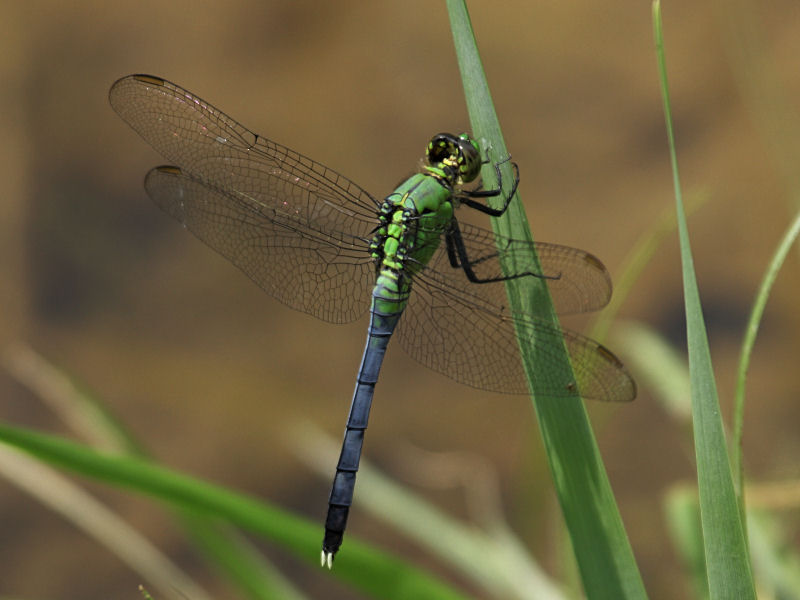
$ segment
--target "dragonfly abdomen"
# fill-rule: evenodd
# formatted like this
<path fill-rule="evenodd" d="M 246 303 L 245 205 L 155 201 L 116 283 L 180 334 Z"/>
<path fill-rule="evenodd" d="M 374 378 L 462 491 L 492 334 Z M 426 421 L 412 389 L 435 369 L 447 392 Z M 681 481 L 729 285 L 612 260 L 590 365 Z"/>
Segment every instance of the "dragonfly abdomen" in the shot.
<path fill-rule="evenodd" d="M 356 476 L 358 469 L 374 391 L 388 344 L 407 302 L 408 294 L 399 292 L 382 274 L 373 290 L 370 321 L 365 349 L 359 369 L 341 451 L 329 499 L 322 553 L 322 564 L 331 566 L 335 554 L 341 545 L 349 511 L 353 499 Z"/>

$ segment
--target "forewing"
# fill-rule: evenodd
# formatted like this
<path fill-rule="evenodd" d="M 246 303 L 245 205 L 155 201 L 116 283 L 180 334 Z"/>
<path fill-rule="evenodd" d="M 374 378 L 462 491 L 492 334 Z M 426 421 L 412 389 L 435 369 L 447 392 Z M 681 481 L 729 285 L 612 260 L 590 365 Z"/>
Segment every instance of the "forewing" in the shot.
<path fill-rule="evenodd" d="M 312 201 L 334 205 L 344 215 L 357 215 L 374 223 L 377 203 L 369 194 L 356 184 L 338 173 L 290 149 L 252 132 L 221 111 L 192 93 L 164 79 L 148 75 L 130 75 L 119 80 L 110 87 L 109 98 L 112 107 L 130 126 L 171 163 L 178 166 L 191 177 L 205 181 L 220 189 L 241 189 L 242 179 L 257 181 L 263 173 L 301 179 L 307 187 L 315 192 Z M 310 204 L 306 206 L 295 205 L 291 208 L 301 211 L 307 210 L 311 216 L 316 208 Z"/>
<path fill-rule="evenodd" d="M 177 166 L 151 170 L 146 183 L 149 194 L 164 210 L 186 225 L 196 236 L 229 259 L 267 292 L 289 305 L 331 322 L 347 322 L 360 316 L 369 307 L 369 288 L 372 282 L 368 244 L 377 221 L 375 200 L 359 186 L 323 165 L 248 130 L 227 115 L 191 93 L 161 78 L 136 74 L 116 81 L 108 94 L 113 108 L 153 147 Z"/>

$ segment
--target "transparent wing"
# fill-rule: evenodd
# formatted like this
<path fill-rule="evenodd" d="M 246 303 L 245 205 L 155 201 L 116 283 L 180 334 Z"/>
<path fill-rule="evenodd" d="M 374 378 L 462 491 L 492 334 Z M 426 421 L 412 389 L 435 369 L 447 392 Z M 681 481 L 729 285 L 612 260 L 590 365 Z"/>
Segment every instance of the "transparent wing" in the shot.
<path fill-rule="evenodd" d="M 377 202 L 358 185 L 336 172 L 292 150 L 253 133 L 223 112 L 186 90 L 166 80 L 148 75 L 131 75 L 114 82 L 109 93 L 109 100 L 115 111 L 139 134 L 171 163 L 177 165 L 186 173 L 223 189 L 233 188 L 241 182 L 242 175 L 253 181 L 263 173 L 280 173 L 301 178 L 307 187 L 316 192 L 316 201 L 333 203 L 341 209 L 341 218 L 354 214 L 374 223 Z"/>
<path fill-rule="evenodd" d="M 349 322 L 362 316 L 369 308 L 371 288 L 374 284 L 374 267 L 368 251 L 368 241 L 345 231 L 321 227 L 319 222 L 308 223 L 295 212 L 279 210 L 259 200 L 258 196 L 240 190 L 216 189 L 207 182 L 190 178 L 178 168 L 166 166 L 153 169 L 146 175 L 145 188 L 156 204 L 200 239 L 228 259 L 264 290 L 284 304 L 330 322 Z M 308 191 L 278 175 L 265 175 L 262 180 L 265 186 L 280 188 L 281 197 L 291 200 L 296 195 Z"/>
<path fill-rule="evenodd" d="M 376 200 L 356 184 L 327 167 L 252 132 L 197 96 L 161 78 L 136 74 L 116 81 L 109 93 L 111 105 L 135 131 L 178 168 L 157 168 L 148 174 L 146 187 L 153 200 L 201 239 L 230 260 L 266 291 L 290 306 L 331 322 L 347 322 L 363 314 L 369 306 L 369 288 L 374 282 L 368 250 L 368 241 L 377 222 Z"/>
<path fill-rule="evenodd" d="M 571 331 L 557 328 L 548 322 L 530 315 L 512 314 L 500 307 L 486 303 L 482 297 L 471 296 L 460 291 L 438 287 L 434 278 L 420 276 L 417 281 L 396 333 L 401 345 L 412 357 L 428 367 L 472 387 L 503 393 L 525 394 L 528 390 L 516 336 L 515 323 L 519 322 L 528 333 L 524 343 L 530 345 L 539 362 L 535 374 L 535 389 L 540 393 L 554 397 L 575 396 L 606 401 L 630 401 L 636 396 L 635 383 L 616 356 L 599 343 Z M 562 335 L 578 381 L 558 378 Z M 505 287 L 502 282 L 479 285 Z"/>
<path fill-rule="evenodd" d="M 292 307 L 331 322 L 347 322 L 367 311 L 375 271 L 367 247 L 377 220 L 377 202 L 358 185 L 323 165 L 252 132 L 195 95 L 163 79 L 142 74 L 119 79 L 108 94 L 113 108 L 150 144 L 176 166 L 154 168 L 146 178 L 146 189 L 155 202 L 203 241 L 226 257 L 271 295 Z M 530 316 L 509 314 L 503 283 L 475 284 L 468 281 L 462 269 L 452 267 L 445 250 L 440 248 L 417 276 L 407 312 L 398 331 L 401 343 L 416 360 L 467 385 L 503 392 L 524 393 L 526 388 L 515 335 L 515 324 L 522 324 L 543 364 L 537 371 L 537 389 L 554 396 L 577 395 L 576 382 L 583 396 L 607 400 L 629 400 L 636 394 L 633 382 L 615 356 L 595 342 Z M 611 288 L 607 272 L 599 261 L 585 252 L 560 246 L 537 243 L 543 274 L 557 278 L 547 282 L 560 312 L 581 312 L 602 307 L 608 300 Z M 499 252 L 491 232 L 462 224 L 462 235 L 474 269 L 480 278 L 500 276 L 500 259 L 513 259 L 517 272 L 539 272 L 525 261 L 531 244 L 504 239 Z M 562 334 L 579 381 L 558 381 L 549 365 L 558 360 Z"/>
<path fill-rule="evenodd" d="M 595 311 L 605 306 L 611 298 L 612 286 L 610 275 L 601 261 L 591 254 L 579 249 L 555 244 L 522 241 L 495 235 L 492 231 L 459 222 L 458 226 L 473 270 L 480 279 L 490 279 L 504 276 L 500 264 L 513 265 L 515 273 L 536 273 L 545 276 L 557 313 L 562 314 L 572 314 Z M 469 281 L 462 268 L 452 268 L 444 244 L 441 244 L 428 264 L 427 272 L 435 271 L 440 285 L 453 289 L 458 289 L 470 295 L 479 294 L 489 303 L 496 306 L 503 306 L 507 303 L 504 285 L 477 285 Z M 535 266 L 531 260 L 532 248 L 536 251 L 541 268 Z"/>
<path fill-rule="evenodd" d="M 452 267 L 445 248 L 440 247 L 428 265 L 416 276 L 408 305 L 398 327 L 397 335 L 403 348 L 419 362 L 458 381 L 477 388 L 506 393 L 527 393 L 528 389 L 516 336 L 516 326 L 520 324 L 527 333 L 525 341 L 541 362 L 536 370 L 535 390 L 554 397 L 575 396 L 607 401 L 629 401 L 636 396 L 635 383 L 616 356 L 599 343 L 571 331 L 559 329 L 548 322 L 531 315 L 510 313 L 504 282 L 477 284 L 469 281 L 461 268 Z M 556 245 L 535 243 L 544 275 L 559 278 L 546 280 L 559 312 L 581 312 L 600 308 L 608 302 L 611 290 L 610 278 L 604 266 L 593 256 L 580 250 Z M 480 278 L 500 277 L 500 258 L 513 258 L 516 272 L 537 272 L 529 262 L 530 243 L 502 238 L 499 251 L 492 232 L 466 225 L 459 225 L 474 270 Z M 569 354 L 577 381 L 559 379 L 562 337 Z"/>

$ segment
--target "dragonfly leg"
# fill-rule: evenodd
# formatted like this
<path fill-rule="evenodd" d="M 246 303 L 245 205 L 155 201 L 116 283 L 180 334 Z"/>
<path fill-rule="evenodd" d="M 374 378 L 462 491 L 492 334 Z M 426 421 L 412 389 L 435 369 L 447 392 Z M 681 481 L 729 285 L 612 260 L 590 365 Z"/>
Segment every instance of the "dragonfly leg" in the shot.
<path fill-rule="evenodd" d="M 560 278 L 560 275 L 555 276 L 536 273 L 529 271 L 509 275 L 484 278 L 479 277 L 474 271 L 473 266 L 494 257 L 483 256 L 473 261 L 469 258 L 458 224 L 458 221 L 454 218 L 451 222 L 451 226 L 445 237 L 445 241 L 448 258 L 450 263 L 453 268 L 461 268 L 471 283 L 484 283 L 501 282 L 528 276 L 535 277 L 541 279 L 549 279 L 556 280 Z"/>
<path fill-rule="evenodd" d="M 503 199 L 504 203 L 502 207 L 498 209 L 493 208 L 475 199 L 486 198 L 495 197 L 503 195 L 503 188 L 502 177 L 500 166 L 506 162 L 510 161 L 510 156 L 494 165 L 498 183 L 498 188 L 493 190 L 481 190 L 461 191 L 458 195 L 459 201 L 465 205 L 478 211 L 493 217 L 498 217 L 505 213 L 517 189 L 520 180 L 518 164 L 511 162 L 514 169 L 514 182 L 510 191 Z"/>

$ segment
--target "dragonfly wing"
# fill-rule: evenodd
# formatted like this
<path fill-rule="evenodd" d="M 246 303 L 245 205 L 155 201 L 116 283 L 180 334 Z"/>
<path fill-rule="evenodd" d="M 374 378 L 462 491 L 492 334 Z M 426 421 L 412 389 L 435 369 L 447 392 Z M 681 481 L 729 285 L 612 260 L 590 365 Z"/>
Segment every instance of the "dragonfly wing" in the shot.
<path fill-rule="evenodd" d="M 636 396 L 635 383 L 616 356 L 604 346 L 575 332 L 559 329 L 547 321 L 528 315 L 511 315 L 499 306 L 491 305 L 457 291 L 440 287 L 422 275 L 416 281 L 407 307 L 398 327 L 397 336 L 402 347 L 416 360 L 430 368 L 467 385 L 494 392 L 524 394 L 529 391 L 522 366 L 516 332 L 517 324 L 523 327 L 525 344 L 529 345 L 537 358 L 534 387 L 538 394 L 556 397 L 581 397 L 606 401 L 630 401 Z M 561 379 L 559 365 L 562 358 L 562 338 L 570 358 L 576 379 Z M 505 287 L 502 282 L 480 285 Z"/>
<path fill-rule="evenodd" d="M 534 273 L 544 275 L 557 313 L 562 314 L 574 314 L 598 310 L 607 304 L 611 296 L 612 287 L 610 275 L 603 264 L 595 256 L 580 249 L 554 244 L 516 240 L 496 235 L 491 231 L 459 222 L 459 229 L 474 271 L 481 280 L 504 276 L 500 264 L 513 265 L 515 273 Z M 430 267 L 447 279 L 454 288 L 465 289 L 475 285 L 467 279 L 462 269 L 452 268 L 446 252 L 440 249 L 429 263 Z M 506 303 L 504 286 L 491 286 L 483 292 L 490 295 L 493 302 L 502 305 Z M 531 260 L 532 248 L 536 251 L 541 267 L 536 267 Z"/>
<path fill-rule="evenodd" d="M 445 249 L 439 248 L 430 263 L 416 275 L 409 303 L 396 333 L 401 345 L 415 359 L 434 370 L 473 387 L 504 393 L 527 393 L 528 388 L 520 357 L 517 328 L 522 330 L 523 341 L 537 358 L 534 387 L 538 394 L 557 397 L 579 396 L 606 401 L 629 401 L 637 395 L 634 382 L 617 357 L 602 345 L 577 333 L 560 329 L 549 322 L 531 315 L 510 313 L 504 282 L 477 284 L 468 281 L 462 269 L 451 267 Z M 497 250 L 476 242 L 476 231 L 491 236 L 491 232 L 469 227 L 467 248 L 476 251 L 474 257 L 483 257 L 477 272 L 482 277 L 500 276 Z M 559 367 L 566 346 L 576 379 L 563 379 Z M 552 256 L 557 258 L 560 247 L 553 247 Z M 506 252 L 515 251 L 513 243 L 506 245 Z M 559 264 L 560 259 L 552 258 L 550 264 Z M 522 273 L 530 267 L 523 266 Z"/>
<path fill-rule="evenodd" d="M 395 334 L 404 350 L 413 358 L 422 364 L 457 381 L 476 388 L 500 392 L 524 394 L 527 390 L 518 347 L 513 334 L 513 322 L 508 314 L 490 313 L 457 290 L 451 290 L 438 286 L 421 274 L 415 280 L 409 300 Z"/>
<path fill-rule="evenodd" d="M 368 245 L 377 221 L 377 203 L 364 189 L 329 168 L 254 133 L 194 94 L 161 78 L 135 74 L 116 81 L 108 95 L 112 106 L 128 124 L 159 152 L 178 167 L 157 168 L 149 173 L 146 184 L 148 192 L 158 205 L 180 221 L 198 237 L 233 262 L 266 291 L 288 305 L 331 322 L 347 322 L 363 314 L 369 307 L 369 288 L 375 278 L 371 272 Z"/>
<path fill-rule="evenodd" d="M 258 180 L 263 173 L 298 177 L 311 189 L 317 192 L 314 199 L 332 204 L 345 213 L 374 221 L 378 205 L 374 198 L 355 183 L 331 169 L 303 155 L 252 132 L 226 114 L 190 92 L 164 79 L 148 75 L 132 75 L 120 79 L 111 86 L 108 99 L 116 112 L 157 151 L 192 177 L 204 180 L 221 189 L 236 188 L 243 178 Z"/>
<path fill-rule="evenodd" d="M 275 201 L 266 204 L 256 192 L 229 188 L 222 189 L 187 175 L 177 167 L 166 166 L 153 169 L 146 175 L 145 188 L 156 204 L 181 223 L 202 241 L 228 259 L 270 295 L 289 306 L 330 322 L 349 322 L 362 316 L 369 308 L 370 290 L 374 282 L 374 268 L 368 252 L 368 240 L 331 228 L 320 230 L 291 210 L 280 211 L 274 208 Z M 260 179 L 264 188 L 281 189 L 281 197 L 291 200 L 296 194 L 309 194 L 308 189 L 273 173 Z"/>

